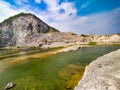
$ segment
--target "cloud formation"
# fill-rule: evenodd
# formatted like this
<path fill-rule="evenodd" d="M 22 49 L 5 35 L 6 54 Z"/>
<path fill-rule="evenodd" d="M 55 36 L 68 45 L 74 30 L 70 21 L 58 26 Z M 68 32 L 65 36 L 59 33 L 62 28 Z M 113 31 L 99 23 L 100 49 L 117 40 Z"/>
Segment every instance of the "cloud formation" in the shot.
<path fill-rule="evenodd" d="M 15 15 L 13 14 L 17 14 L 18 11 L 13 9 L 13 8 L 10 4 L 5 2 L 1 0 L 0 2 L 1 6 L 0 4 L 0 11 L 1 9 L 0 14 L 0 21 L 2 21 L 10 16 Z"/>
<path fill-rule="evenodd" d="M 36 3 L 41 3 L 42 0 L 35 0 Z"/>
<path fill-rule="evenodd" d="M 21 5 L 30 1 L 31 0 L 14 0 L 15 3 L 19 5 Z"/>
<path fill-rule="evenodd" d="M 80 16 L 77 15 L 78 10 L 73 2 L 65 2 L 59 3 L 59 0 L 34 0 L 35 3 L 39 5 L 42 2 L 44 2 L 47 6 L 46 10 L 44 10 L 42 11 L 34 7 L 34 8 L 29 4 L 24 5 L 26 4 L 24 3 L 29 3 L 29 0 L 15 0 L 17 5 L 24 6 L 20 8 L 15 7 L 8 3 L 2 0 L 0 2 L 1 3 L 0 10 L 2 10 L 0 16 L 0 21 L 3 21 L 4 19 L 21 12 L 28 12 L 32 13 L 36 15 L 41 19 L 50 25 L 58 29 L 59 30 L 66 32 L 73 32 L 77 33 L 96 34 L 103 34 L 118 33 L 120 32 L 119 27 L 120 29 L 120 21 L 117 19 L 120 18 L 120 8 L 116 8 L 112 10 L 108 11 L 107 11 L 96 13 L 91 14 L 82 16 L 78 15 Z M 91 2 L 86 2 L 82 4 L 80 8 L 87 8 L 90 3 Z M 7 14 L 6 12 L 7 10 Z"/>

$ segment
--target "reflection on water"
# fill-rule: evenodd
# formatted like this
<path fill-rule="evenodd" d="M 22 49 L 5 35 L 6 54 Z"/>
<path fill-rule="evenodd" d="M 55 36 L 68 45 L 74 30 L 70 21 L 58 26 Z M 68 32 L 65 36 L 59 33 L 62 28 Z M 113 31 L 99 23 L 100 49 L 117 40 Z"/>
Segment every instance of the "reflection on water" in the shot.
<path fill-rule="evenodd" d="M 68 52 L 60 53 L 51 55 L 50 52 L 48 54 L 45 52 L 41 54 L 41 53 L 32 54 L 28 55 L 23 55 L 11 58 L 5 58 L 5 60 L 1 60 L 0 63 L 0 71 L 3 71 L 1 72 L 0 73 L 0 90 L 2 90 L 6 84 L 7 82 L 11 81 L 15 83 L 16 85 L 12 90 L 68 90 L 73 90 L 74 86 L 76 86 L 78 82 L 81 78 L 83 74 L 85 66 L 89 64 L 92 60 L 94 60 L 98 57 L 117 49 L 120 48 L 120 47 L 116 46 L 94 46 L 96 47 L 82 48 L 80 50 Z"/>

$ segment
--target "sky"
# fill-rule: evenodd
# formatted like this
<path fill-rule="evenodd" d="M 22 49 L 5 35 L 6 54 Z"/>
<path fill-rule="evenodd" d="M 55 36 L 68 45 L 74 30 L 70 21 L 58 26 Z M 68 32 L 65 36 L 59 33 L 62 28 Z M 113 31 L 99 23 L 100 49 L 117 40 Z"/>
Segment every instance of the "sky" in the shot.
<path fill-rule="evenodd" d="M 63 32 L 72 32 L 80 34 L 109 34 L 120 33 L 120 0 L 0 0 L 0 22 L 9 17 L 19 13 L 21 12 L 30 13 L 34 14 L 49 25 Z"/>

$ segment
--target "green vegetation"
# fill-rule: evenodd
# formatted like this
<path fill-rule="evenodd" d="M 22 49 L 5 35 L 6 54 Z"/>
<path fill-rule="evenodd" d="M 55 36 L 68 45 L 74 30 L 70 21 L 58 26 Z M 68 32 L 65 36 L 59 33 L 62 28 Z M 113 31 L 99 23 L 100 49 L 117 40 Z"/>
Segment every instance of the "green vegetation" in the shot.
<path fill-rule="evenodd" d="M 30 55 L 34 54 L 41 53 L 49 51 L 57 50 L 62 48 L 64 47 L 58 47 L 52 48 L 44 49 L 37 47 L 28 47 L 30 48 L 26 47 L 18 47 L 20 48 L 16 47 L 18 48 L 14 48 L 10 47 L 12 48 L 0 48 L 0 60 L 5 60 L 3 59 L 14 57 L 18 57 L 22 55 L 23 56 Z"/>
<path fill-rule="evenodd" d="M 120 46 L 120 44 L 112 44 L 112 46 Z"/>
<path fill-rule="evenodd" d="M 67 67 L 59 72 L 61 73 L 59 73 L 61 77 L 65 80 L 66 80 L 65 85 L 67 89 L 71 89 L 75 87 L 75 85 L 79 84 L 78 83 L 78 79 L 79 81 L 82 77 L 84 70 L 84 66 L 86 65 L 82 64 L 70 64 L 69 66 L 65 66 Z M 70 81 L 67 81 L 68 80 Z"/>
<path fill-rule="evenodd" d="M 120 44 L 114 43 L 105 44 L 107 43 L 103 44 L 105 43 L 101 44 L 98 45 L 105 46 L 120 46 Z"/>
<path fill-rule="evenodd" d="M 49 26 L 49 28 L 47 32 L 45 33 L 57 32 L 58 32 L 60 31 L 54 28 Z"/>
<path fill-rule="evenodd" d="M 97 42 L 91 42 L 87 45 L 97 45 Z"/>
<path fill-rule="evenodd" d="M 120 36 L 120 33 L 118 33 L 116 34 Z"/>
<path fill-rule="evenodd" d="M 16 15 L 12 16 L 7 19 L 5 19 L 2 23 L 10 22 L 11 20 L 20 16 L 32 15 L 34 14 L 28 13 L 22 13 L 24 12 L 20 13 Z"/>
<path fill-rule="evenodd" d="M 81 36 L 86 37 L 90 36 L 86 34 L 81 34 Z"/>
<path fill-rule="evenodd" d="M 71 32 L 71 35 L 78 35 L 75 33 Z"/>
<path fill-rule="evenodd" d="M 3 89 L 8 82 L 12 82 L 16 84 L 16 86 L 10 90 L 73 90 L 73 89 L 81 78 L 83 74 L 86 65 L 87 65 L 93 60 L 102 55 L 117 49 L 120 48 L 119 46 L 92 46 L 94 47 L 85 48 L 81 48 L 80 50 L 62 53 L 59 53 L 54 55 L 50 55 L 43 57 L 41 57 L 42 52 L 35 52 L 31 54 L 16 56 L 8 58 L 10 57 L 3 58 L 6 60 L 0 59 L 0 90 L 4 90 Z M 34 56 L 32 57 L 28 57 L 32 55 Z M 29 58 L 24 58 L 24 56 L 27 57 Z M 49 51 L 44 51 L 46 52 L 50 51 L 48 50 Z M 17 54 L 21 52 L 16 53 Z M 1 55 L 4 56 L 6 55 Z M 9 55 L 11 55 L 10 53 Z M 53 49 L 52 50 L 53 52 Z"/>

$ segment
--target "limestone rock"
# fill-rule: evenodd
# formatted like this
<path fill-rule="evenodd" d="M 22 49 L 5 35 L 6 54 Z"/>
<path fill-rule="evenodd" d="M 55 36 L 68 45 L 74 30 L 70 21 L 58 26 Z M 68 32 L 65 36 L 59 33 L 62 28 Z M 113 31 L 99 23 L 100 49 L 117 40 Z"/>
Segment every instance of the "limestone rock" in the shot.
<path fill-rule="evenodd" d="M 31 37 L 36 37 L 40 36 L 40 33 L 45 33 L 52 29 L 54 31 L 52 27 L 49 26 L 37 17 L 35 15 L 28 13 L 21 13 L 19 14 L 14 16 L 7 19 L 1 23 L 0 24 L 0 44 L 1 48 L 3 46 L 25 46 L 26 44 L 26 40 L 27 42 L 30 38 Z"/>
<path fill-rule="evenodd" d="M 6 90 L 10 89 L 14 87 L 14 84 L 11 82 L 7 82 L 9 83 L 5 86 L 5 90 Z"/>
<path fill-rule="evenodd" d="M 78 85 L 74 90 L 120 90 L 120 48 L 119 50 L 112 52 L 101 57 L 91 63 L 86 67 L 85 72 L 82 79 L 81 80 Z"/>
<path fill-rule="evenodd" d="M 29 13 L 21 13 L 17 15 L 16 15 L 5 20 L 1 23 L 0 24 L 0 47 L 19 46 L 28 46 L 26 47 L 40 46 L 40 48 L 42 44 L 42 47 L 51 47 L 64 46 L 73 44 L 89 44 L 91 42 L 97 42 L 97 44 L 101 43 L 114 44 L 115 43 L 119 44 L 120 42 L 120 34 L 108 35 L 95 35 L 83 34 L 79 35 L 71 32 L 60 32 L 54 28 L 50 26 L 45 23 L 40 19 L 34 15 Z"/>

